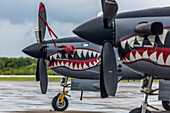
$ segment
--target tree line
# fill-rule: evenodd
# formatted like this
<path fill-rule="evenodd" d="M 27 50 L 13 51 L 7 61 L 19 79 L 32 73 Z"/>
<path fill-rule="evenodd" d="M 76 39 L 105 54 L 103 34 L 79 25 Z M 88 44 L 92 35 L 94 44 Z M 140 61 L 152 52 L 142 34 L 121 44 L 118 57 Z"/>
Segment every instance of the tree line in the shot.
<path fill-rule="evenodd" d="M 0 75 L 35 75 L 36 73 L 36 71 L 37 59 L 29 58 L 30 57 L 22 58 L 24 57 L 16 58 L 11 58 L 1 57 L 0 60 Z M 49 69 L 48 68 L 47 66 L 47 71 L 48 75 L 54 75 L 57 73 L 55 73 Z"/>

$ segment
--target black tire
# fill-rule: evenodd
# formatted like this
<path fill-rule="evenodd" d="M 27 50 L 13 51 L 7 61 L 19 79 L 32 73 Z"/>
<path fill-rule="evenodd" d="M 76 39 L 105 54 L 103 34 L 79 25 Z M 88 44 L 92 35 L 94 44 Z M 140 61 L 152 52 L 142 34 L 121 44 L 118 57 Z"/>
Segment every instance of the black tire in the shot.
<path fill-rule="evenodd" d="M 68 104 L 68 100 L 65 96 L 64 99 L 63 105 L 61 105 L 58 103 L 62 100 L 58 100 L 58 98 L 60 94 L 59 94 L 53 98 L 52 102 L 52 106 L 55 111 L 63 111 L 67 109 L 69 102 Z"/>
<path fill-rule="evenodd" d="M 128 113 L 141 113 L 141 108 L 136 108 L 132 110 Z M 146 110 L 146 113 L 152 113 L 148 110 Z"/>
<path fill-rule="evenodd" d="M 170 101 L 162 101 L 162 105 L 165 110 L 170 111 Z"/>

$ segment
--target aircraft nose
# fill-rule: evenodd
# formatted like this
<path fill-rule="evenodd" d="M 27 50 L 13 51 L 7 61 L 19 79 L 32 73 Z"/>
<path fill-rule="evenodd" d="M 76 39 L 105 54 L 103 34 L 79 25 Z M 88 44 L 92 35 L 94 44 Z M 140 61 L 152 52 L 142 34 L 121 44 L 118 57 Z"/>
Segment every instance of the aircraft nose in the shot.
<path fill-rule="evenodd" d="M 42 43 L 35 43 L 33 44 L 28 46 L 22 50 L 24 53 L 35 58 L 46 58 L 47 53 L 46 50 L 47 45 Z"/>
<path fill-rule="evenodd" d="M 113 40 L 113 35 L 114 29 L 105 29 L 103 25 L 103 17 L 98 17 L 96 18 L 95 18 L 79 26 L 73 30 L 74 33 L 82 38 L 84 38 L 84 39 L 94 43 L 102 45 L 105 40 Z"/>

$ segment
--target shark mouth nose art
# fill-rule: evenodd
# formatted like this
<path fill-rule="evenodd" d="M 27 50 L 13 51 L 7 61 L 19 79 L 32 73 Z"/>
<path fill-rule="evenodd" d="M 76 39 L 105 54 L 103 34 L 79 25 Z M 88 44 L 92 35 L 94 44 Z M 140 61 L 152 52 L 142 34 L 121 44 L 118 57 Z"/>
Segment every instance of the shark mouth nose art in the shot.
<path fill-rule="evenodd" d="M 121 61 L 125 64 L 130 64 L 134 63 L 138 61 L 144 61 L 149 62 L 155 65 L 160 66 L 166 67 L 170 67 L 170 48 L 169 50 L 170 42 L 170 31 L 165 29 L 162 35 L 156 36 L 150 36 L 145 38 L 134 35 L 128 38 L 121 41 L 120 41 L 119 45 L 120 49 L 119 50 L 119 54 Z"/>
<path fill-rule="evenodd" d="M 80 71 L 86 70 L 94 67 L 98 65 L 101 61 L 101 53 L 95 50 L 90 49 L 86 48 L 75 48 L 75 54 L 62 54 L 58 52 L 53 54 L 48 57 L 49 62 L 48 65 L 50 69 L 54 69 L 56 68 L 63 67 L 71 70 Z"/>

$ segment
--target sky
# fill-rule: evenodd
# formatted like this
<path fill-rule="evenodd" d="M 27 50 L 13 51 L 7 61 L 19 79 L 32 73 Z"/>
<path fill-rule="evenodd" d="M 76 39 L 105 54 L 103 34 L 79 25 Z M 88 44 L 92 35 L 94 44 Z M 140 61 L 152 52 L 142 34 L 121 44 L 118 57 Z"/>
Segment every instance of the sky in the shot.
<path fill-rule="evenodd" d="M 27 46 L 31 44 L 36 42 L 35 33 L 34 31 L 37 26 L 38 19 L 37 19 L 39 3 L 42 2 L 44 3 L 46 8 L 47 14 L 47 20 L 50 26 L 55 33 L 60 38 L 71 36 L 75 36 L 72 32 L 72 30 L 82 23 L 97 16 L 98 12 L 99 12 L 101 11 L 101 7 L 100 0 L 40 0 L 1 0 L 0 3 L 0 57 L 29 57 L 23 53 L 22 54 L 22 49 Z M 132 10 L 142 9 L 146 8 L 157 7 L 170 6 L 170 0 L 117 0 L 119 7 L 119 12 L 122 12 Z M 46 33 L 46 40 L 50 39 L 48 33 Z"/>

